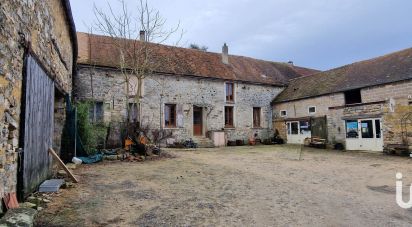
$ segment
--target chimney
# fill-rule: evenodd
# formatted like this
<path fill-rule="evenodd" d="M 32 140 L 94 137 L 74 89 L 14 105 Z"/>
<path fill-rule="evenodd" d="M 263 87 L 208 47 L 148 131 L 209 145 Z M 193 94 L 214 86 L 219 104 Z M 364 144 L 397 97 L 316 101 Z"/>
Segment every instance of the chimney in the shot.
<path fill-rule="evenodd" d="M 294 66 L 294 62 L 292 61 L 288 61 L 288 64 L 292 66 Z"/>
<path fill-rule="evenodd" d="M 222 62 L 225 64 L 229 64 L 228 48 L 227 44 L 225 42 L 222 48 Z"/>
<path fill-rule="evenodd" d="M 146 41 L 146 37 L 144 36 L 146 36 L 146 32 L 143 30 L 141 30 L 140 33 L 140 41 L 142 41 L 142 42 Z"/>

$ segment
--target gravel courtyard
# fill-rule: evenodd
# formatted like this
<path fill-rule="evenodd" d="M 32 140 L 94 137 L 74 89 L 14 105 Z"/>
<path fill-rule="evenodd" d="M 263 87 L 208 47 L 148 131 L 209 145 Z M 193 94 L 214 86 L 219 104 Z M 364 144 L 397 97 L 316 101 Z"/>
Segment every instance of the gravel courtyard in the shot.
<path fill-rule="evenodd" d="M 116 161 L 80 167 L 74 171 L 82 181 L 74 188 L 65 190 L 50 203 L 47 209 L 42 210 L 37 219 L 37 225 L 54 226 L 237 226 L 294 226 L 298 225 L 313 226 L 412 226 L 412 210 L 405 210 L 398 207 L 395 201 L 395 174 L 398 170 L 404 174 L 404 200 L 409 200 L 409 186 L 412 181 L 412 159 L 365 153 L 329 151 L 305 148 L 299 161 L 299 148 L 291 146 L 257 146 L 255 147 L 230 147 L 218 149 L 199 149 L 191 151 L 175 150 L 176 158 L 140 163 L 132 163 Z"/>

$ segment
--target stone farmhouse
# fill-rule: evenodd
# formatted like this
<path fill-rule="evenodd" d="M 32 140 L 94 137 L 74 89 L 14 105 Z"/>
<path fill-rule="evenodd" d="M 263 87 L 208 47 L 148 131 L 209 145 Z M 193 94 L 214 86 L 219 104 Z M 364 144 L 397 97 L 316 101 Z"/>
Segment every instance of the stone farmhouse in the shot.
<path fill-rule="evenodd" d="M 407 49 L 380 57 L 355 63 L 309 76 L 296 78 L 290 80 L 288 87 L 273 100 L 274 127 L 288 143 L 304 143 L 305 138 L 316 136 L 327 139 L 329 145 L 342 144 L 348 150 L 360 150 L 383 151 L 384 148 L 388 149 L 395 148 L 401 149 L 412 144 L 412 49 Z"/>
<path fill-rule="evenodd" d="M 211 132 L 221 131 L 225 132 L 227 140 L 241 140 L 246 141 L 254 135 L 263 140 L 273 135 L 271 102 L 284 88 L 290 79 L 309 75 L 318 71 L 295 66 L 289 63 L 281 63 L 265 61 L 246 57 L 229 55 L 226 44 L 222 49 L 222 53 L 213 53 L 196 50 L 149 43 L 152 53 L 161 64 L 156 64 L 153 74 L 144 79 L 141 97 L 140 106 L 136 107 L 135 99 L 129 97 L 126 93 L 126 85 L 121 82 L 125 80 L 118 69 L 119 63 L 117 51 L 111 37 L 78 33 L 79 50 L 78 67 L 78 73 L 75 79 L 76 98 L 80 100 L 93 100 L 96 104 L 95 118 L 105 123 L 127 121 L 127 105 L 134 108 L 132 120 L 139 122 L 143 126 L 148 125 L 153 129 L 163 128 L 172 132 L 175 139 L 182 140 L 192 138 L 202 143 L 211 144 L 206 138 Z M 143 45 L 144 41 L 136 41 L 137 45 Z M 137 95 L 132 92 L 131 96 Z"/>
<path fill-rule="evenodd" d="M 8 193 L 18 192 L 19 197 L 25 196 L 35 190 L 37 186 L 51 175 L 52 161 L 46 149 L 52 148 L 60 153 L 64 124 L 66 116 L 64 96 L 71 94 L 72 88 L 72 76 L 75 72 L 75 66 L 77 55 L 77 40 L 69 2 L 68 0 L 38 1 L 18 1 L 2 0 L 0 6 L 0 139 L 0 200 Z M 0 214 L 2 209 L 0 202 Z"/>

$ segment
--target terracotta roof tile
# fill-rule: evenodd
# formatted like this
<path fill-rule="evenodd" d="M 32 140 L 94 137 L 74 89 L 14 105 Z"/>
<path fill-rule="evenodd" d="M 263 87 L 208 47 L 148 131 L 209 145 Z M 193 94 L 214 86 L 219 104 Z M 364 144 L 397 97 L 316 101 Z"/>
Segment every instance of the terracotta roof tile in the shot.
<path fill-rule="evenodd" d="M 339 92 L 366 87 L 388 83 L 404 80 L 412 79 L 412 48 L 411 48 L 368 60 L 358 62 L 341 67 L 304 77 L 296 78 L 291 80 L 288 86 L 280 95 L 275 98 L 274 102 L 282 102 Z"/>
<path fill-rule="evenodd" d="M 290 79 L 309 75 L 320 71 L 301 67 L 293 66 L 286 63 L 280 63 L 254 59 L 247 57 L 229 55 L 229 64 L 227 65 L 222 62 L 220 53 L 215 53 L 151 43 L 144 43 L 150 46 L 152 61 L 156 63 L 154 71 L 161 73 L 165 73 L 215 78 L 229 80 L 234 80 L 277 85 L 285 85 Z M 94 35 L 83 33 L 78 33 L 79 51 L 78 64 L 87 64 L 108 67 L 118 67 L 119 55 L 116 49 L 112 38 L 105 36 Z M 142 45 L 142 42 L 129 40 L 127 45 Z"/>

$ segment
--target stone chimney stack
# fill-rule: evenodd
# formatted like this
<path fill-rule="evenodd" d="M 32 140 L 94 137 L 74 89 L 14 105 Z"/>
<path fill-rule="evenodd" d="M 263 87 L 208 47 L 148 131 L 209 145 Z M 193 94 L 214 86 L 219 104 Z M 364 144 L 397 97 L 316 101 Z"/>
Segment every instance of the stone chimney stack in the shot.
<path fill-rule="evenodd" d="M 143 30 L 141 30 L 140 33 L 140 41 L 144 42 L 145 40 L 146 42 L 146 32 Z"/>
<path fill-rule="evenodd" d="M 229 58 L 228 51 L 228 47 L 226 43 L 225 42 L 222 48 L 222 62 L 225 64 L 229 64 Z"/>

